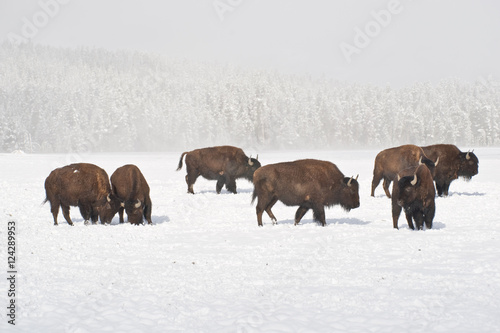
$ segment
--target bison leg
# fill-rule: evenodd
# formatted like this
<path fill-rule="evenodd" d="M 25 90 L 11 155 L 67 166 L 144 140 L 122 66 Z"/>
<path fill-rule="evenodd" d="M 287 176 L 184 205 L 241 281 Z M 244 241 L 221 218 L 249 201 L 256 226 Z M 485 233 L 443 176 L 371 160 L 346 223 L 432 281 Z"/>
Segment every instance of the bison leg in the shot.
<path fill-rule="evenodd" d="M 119 221 L 120 223 L 124 223 L 124 207 L 120 206 L 118 213 L 119 213 Z"/>
<path fill-rule="evenodd" d="M 198 172 L 193 172 L 190 170 L 189 169 L 188 173 L 185 178 L 188 186 L 188 193 L 194 194 L 193 186 L 197 179 L 199 175 Z"/>
<path fill-rule="evenodd" d="M 313 207 L 313 216 L 314 220 L 315 220 L 322 224 L 322 226 L 326 226 L 325 215 L 324 206 L 316 205 L 318 206 Z"/>
<path fill-rule="evenodd" d="M 278 200 L 279 199 L 275 198 L 267 205 L 265 210 L 268 215 L 271 219 L 273 223 L 274 226 L 275 222 L 277 225 L 277 220 L 272 211 L 271 212 L 271 208 L 275 205 Z"/>
<path fill-rule="evenodd" d="M 415 222 L 415 227 L 416 225 L 417 230 L 423 230 L 424 216 L 422 212 L 420 211 L 413 213 L 413 218 Z"/>
<path fill-rule="evenodd" d="M 51 204 L 51 212 L 53 216 L 54 221 L 54 225 L 58 225 L 57 218 L 59 210 L 59 204 L 52 204 L 52 201 Z"/>
<path fill-rule="evenodd" d="M 226 180 L 226 189 L 231 192 L 235 194 L 237 194 L 236 187 L 236 183 L 235 178 L 231 177 L 228 177 Z"/>
<path fill-rule="evenodd" d="M 424 219 L 427 230 L 432 228 L 433 219 L 435 214 L 435 206 L 432 206 L 425 211 Z"/>
<path fill-rule="evenodd" d="M 383 177 L 382 178 L 382 173 L 378 172 L 377 173 L 374 169 L 374 175 L 372 181 L 371 195 L 373 198 L 376 187 L 379 185 L 379 184 Z"/>
<path fill-rule="evenodd" d="M 220 194 L 221 190 L 225 183 L 225 178 L 223 177 L 219 177 L 217 181 L 216 188 L 217 195 L 218 194 Z"/>
<path fill-rule="evenodd" d="M 97 224 L 98 218 L 98 211 L 96 209 L 92 209 L 91 212 L 91 216 L 92 224 Z M 102 222 L 101 220 L 101 224 L 105 224 Z"/>
<path fill-rule="evenodd" d="M 79 204 L 79 206 L 80 212 L 85 221 L 85 224 L 88 224 L 91 219 L 91 213 L 92 209 L 90 206 Z M 96 224 L 93 220 L 92 223 L 92 224 Z"/>
<path fill-rule="evenodd" d="M 410 229 L 415 230 L 412 219 L 412 215 L 411 212 L 409 212 L 405 211 L 405 213 L 408 225 Z"/>
<path fill-rule="evenodd" d="M 444 183 L 438 182 L 436 182 L 436 187 L 438 195 L 439 196 L 441 197 L 443 195 L 444 189 L 443 191 L 444 185 Z"/>
<path fill-rule="evenodd" d="M 303 216 L 306 214 L 309 209 L 309 207 L 303 206 L 304 205 L 300 206 L 296 212 L 295 217 L 295 225 L 298 225 Z"/>
<path fill-rule="evenodd" d="M 256 210 L 257 218 L 258 222 L 258 226 L 263 226 L 262 219 L 263 209 L 257 205 Z"/>
<path fill-rule="evenodd" d="M 385 192 L 387 197 L 390 198 L 391 198 L 391 195 L 389 191 L 389 187 L 392 181 L 392 180 L 388 179 L 390 178 L 384 177 L 383 184 L 383 188 Z"/>
<path fill-rule="evenodd" d="M 448 196 L 449 190 L 449 189 L 451 182 L 445 182 L 444 186 L 443 187 L 443 192 L 444 196 Z"/>
<path fill-rule="evenodd" d="M 153 224 L 151 218 L 152 209 L 152 205 L 150 201 L 149 203 L 145 205 L 144 210 L 144 218 L 149 222 L 147 223 L 151 225 Z"/>
<path fill-rule="evenodd" d="M 267 205 L 264 202 L 263 196 L 259 197 L 258 196 L 258 201 L 256 207 L 256 211 L 258 223 L 258 226 L 263 226 L 262 219 L 262 215 L 264 210 Z"/>
<path fill-rule="evenodd" d="M 73 223 L 70 217 L 69 208 L 70 210 L 69 206 L 61 205 L 62 212 L 64 217 L 69 225 L 73 226 Z"/>
<path fill-rule="evenodd" d="M 258 198 L 257 206 L 256 207 L 256 211 L 258 223 L 259 226 L 263 226 L 262 221 L 262 215 L 264 211 L 265 210 L 271 218 L 271 219 L 275 218 L 273 214 L 270 209 L 271 209 L 274 204 L 277 200 L 269 198 L 269 196 L 265 194 L 261 194 Z"/>
<path fill-rule="evenodd" d="M 393 228 L 398 229 L 398 222 L 402 208 L 395 202 L 393 202 L 392 205 L 392 212 L 393 224 Z"/>

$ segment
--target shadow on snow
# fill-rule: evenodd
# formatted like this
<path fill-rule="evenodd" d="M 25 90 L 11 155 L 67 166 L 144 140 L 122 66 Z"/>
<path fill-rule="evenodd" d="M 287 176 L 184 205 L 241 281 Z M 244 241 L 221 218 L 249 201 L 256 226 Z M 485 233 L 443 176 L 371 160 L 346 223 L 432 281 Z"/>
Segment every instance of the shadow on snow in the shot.
<path fill-rule="evenodd" d="M 197 192 L 195 190 L 195 196 L 196 194 L 196 193 L 203 194 L 208 194 L 206 193 L 213 194 L 217 194 L 215 190 L 204 190 Z M 242 193 L 252 193 L 253 191 L 253 189 L 237 189 L 237 191 L 236 195 Z M 220 193 L 220 195 L 224 195 L 233 194 L 233 193 L 226 190 L 227 189 L 222 189 Z"/>
<path fill-rule="evenodd" d="M 153 215 L 151 219 L 153 223 L 153 225 L 161 224 L 170 222 L 170 218 L 167 216 L 155 216 Z M 120 223 L 119 221 L 119 217 L 115 216 L 112 221 L 108 226 L 130 225 L 130 224 L 127 220 L 126 213 L 124 216 L 124 223 Z M 73 223 L 75 226 L 78 225 L 84 225 L 84 221 L 83 218 L 72 218 Z M 58 221 L 58 225 L 68 225 L 68 224 L 65 220 L 63 221 Z M 142 226 L 143 225 L 148 225 L 146 220 L 144 218 Z M 99 221 L 94 225 L 96 226 L 101 225 L 102 225 L 100 221 Z M 92 227 L 90 226 L 95 226 L 91 223 L 91 222 L 86 226 Z"/>
<path fill-rule="evenodd" d="M 341 224 L 356 225 L 366 225 L 371 223 L 371 221 L 365 221 L 355 218 L 341 218 L 339 219 L 326 219 L 326 226 L 331 225 Z M 298 225 L 315 224 L 319 226 L 322 226 L 318 222 L 312 219 L 302 219 Z M 290 224 L 294 225 L 295 221 L 290 219 L 285 219 L 287 220 L 278 220 L 277 224 Z"/>
<path fill-rule="evenodd" d="M 450 197 L 453 196 L 457 195 L 458 196 L 485 196 L 486 194 L 487 193 L 475 192 L 471 193 L 467 192 L 450 192 L 448 196 Z"/>
<path fill-rule="evenodd" d="M 433 224 L 431 229 L 428 229 L 424 227 L 424 230 L 441 230 L 446 228 L 446 224 L 439 222 L 433 221 Z M 404 224 L 400 223 L 402 222 L 400 219 L 399 223 L 399 227 L 400 231 L 401 229 L 413 231 L 419 231 L 417 230 L 411 230 L 408 225 L 406 221 L 406 219 L 404 219 Z M 396 230 L 397 232 L 397 229 L 393 229 Z M 391 226 L 392 228 L 392 223 Z"/>

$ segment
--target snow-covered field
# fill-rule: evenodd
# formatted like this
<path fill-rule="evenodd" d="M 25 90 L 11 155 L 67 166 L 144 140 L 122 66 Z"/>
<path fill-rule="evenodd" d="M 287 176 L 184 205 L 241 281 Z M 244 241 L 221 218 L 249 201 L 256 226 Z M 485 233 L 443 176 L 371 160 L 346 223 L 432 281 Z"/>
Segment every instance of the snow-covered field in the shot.
<path fill-rule="evenodd" d="M 251 200 L 252 184 L 244 180 L 237 181 L 239 194 L 215 193 L 215 182 L 199 178 L 194 187 L 195 195 L 186 194 L 185 170 L 175 171 L 181 153 L 57 155 L 0 154 L 0 217 L 0 266 L 4 270 L 0 291 L 0 332 L 13 329 L 6 316 L 9 299 L 7 292 L 7 221 L 16 221 L 16 332 L 398 332 L 500 332 L 500 177 L 500 148 L 475 149 L 480 162 L 478 174 L 469 183 L 459 179 L 451 184 L 449 198 L 437 198 L 433 230 L 410 231 L 402 213 L 399 231 L 392 228 L 390 200 L 386 198 L 380 184 L 373 199 L 370 195 L 373 161 L 378 151 L 256 152 L 245 150 L 247 154 L 258 154 L 263 164 L 309 157 L 333 161 L 347 177 L 359 174 L 361 207 L 348 213 L 337 206 L 326 210 L 327 227 L 316 225 L 310 211 L 299 226 L 292 225 L 296 208 L 277 203 L 273 209 L 279 224 L 274 226 L 264 213 L 264 227 L 259 229 Z M 101 165 L 110 175 L 117 167 L 131 162 L 139 166 L 150 184 L 153 204 L 153 226 L 120 225 L 116 215 L 111 226 L 85 225 L 77 208 L 72 206 L 71 213 L 75 226 L 71 228 L 59 214 L 60 225 L 54 227 L 49 205 L 40 205 L 45 197 L 43 183 L 50 171 L 77 160 Z"/>

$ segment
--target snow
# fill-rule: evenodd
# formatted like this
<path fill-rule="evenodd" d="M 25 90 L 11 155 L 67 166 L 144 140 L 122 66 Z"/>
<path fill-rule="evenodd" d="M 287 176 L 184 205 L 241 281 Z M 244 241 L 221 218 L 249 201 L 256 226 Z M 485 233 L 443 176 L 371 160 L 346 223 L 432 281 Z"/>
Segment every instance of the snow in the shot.
<path fill-rule="evenodd" d="M 379 184 L 374 197 L 370 197 L 372 170 L 377 150 L 325 151 L 289 151 L 255 152 L 244 149 L 247 154 L 259 154 L 260 163 L 266 164 L 303 158 L 318 158 L 334 162 L 346 176 L 359 175 L 361 206 L 347 213 L 337 206 L 326 210 L 327 226 L 323 228 L 314 222 L 309 211 L 299 226 L 292 225 L 296 208 L 277 203 L 273 209 L 279 223 L 273 226 L 265 213 L 262 228 L 257 227 L 255 206 L 250 204 L 253 185 L 245 180 L 237 180 L 238 194 L 215 193 L 215 182 L 199 178 L 194 187 L 195 195 L 186 194 L 185 169 L 175 171 L 181 153 L 132 153 L 65 155 L 0 154 L 0 214 L 3 226 L 0 230 L 0 263 L 7 272 L 6 237 L 7 221 L 16 221 L 17 262 L 16 299 L 17 309 L 16 332 L 328 332 L 500 332 L 500 251 L 498 210 L 500 201 L 498 170 L 500 163 L 500 148 L 475 148 L 480 163 L 479 172 L 469 183 L 459 179 L 451 184 L 449 198 L 436 198 L 436 213 L 433 230 L 410 231 L 402 213 L 399 231 L 392 228 L 390 201 Z M 138 165 L 149 182 L 153 204 L 153 226 L 119 224 L 117 214 L 111 226 L 85 225 L 76 206 L 70 210 L 75 227 L 70 227 L 59 213 L 60 226 L 54 226 L 49 204 L 41 205 L 45 197 L 43 182 L 53 169 L 77 161 L 95 163 L 110 173 L 127 162 Z M 0 294 L 0 332 L 13 330 L 6 317 L 7 295 L 3 283 Z"/>

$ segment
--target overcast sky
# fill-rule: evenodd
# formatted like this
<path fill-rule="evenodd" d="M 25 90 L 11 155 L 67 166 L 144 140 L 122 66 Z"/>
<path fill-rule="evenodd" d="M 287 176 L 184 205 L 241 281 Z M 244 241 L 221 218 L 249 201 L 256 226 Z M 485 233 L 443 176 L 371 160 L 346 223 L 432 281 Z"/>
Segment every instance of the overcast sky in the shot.
<path fill-rule="evenodd" d="M 245 67 L 275 69 L 284 72 L 331 77 L 338 80 L 399 86 L 419 81 L 436 82 L 444 78 L 457 77 L 472 81 L 492 75 L 497 80 L 500 75 L 500 1 L 465 0 L 406 0 L 365 1 L 336 0 L 94 0 L 0 0 L 0 40 L 31 39 L 34 43 L 73 47 L 82 45 L 112 49 L 136 49 L 163 53 L 168 56 L 235 64 Z"/>

